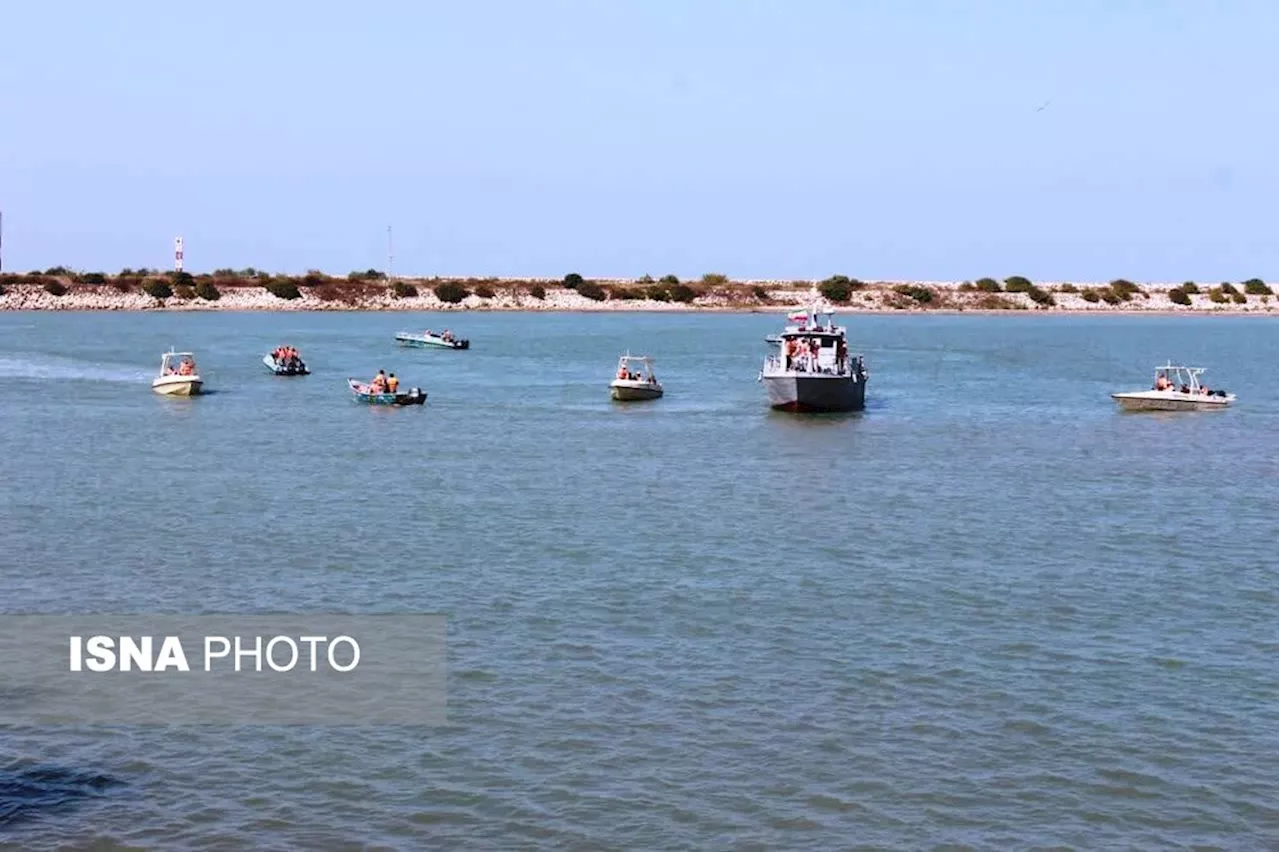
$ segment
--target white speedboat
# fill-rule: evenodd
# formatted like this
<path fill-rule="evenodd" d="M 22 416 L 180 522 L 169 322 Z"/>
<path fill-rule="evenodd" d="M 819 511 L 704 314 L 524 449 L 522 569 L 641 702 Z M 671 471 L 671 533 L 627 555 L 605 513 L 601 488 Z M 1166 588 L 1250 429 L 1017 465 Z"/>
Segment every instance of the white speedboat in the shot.
<path fill-rule="evenodd" d="M 172 350 L 163 354 L 159 375 L 152 381 L 152 388 L 154 392 L 165 395 L 193 396 L 200 393 L 203 384 L 192 352 L 177 352 Z"/>
<path fill-rule="evenodd" d="M 788 314 L 789 325 L 777 337 L 777 353 L 768 357 L 757 379 L 766 386 L 771 408 L 782 411 L 812 413 L 850 412 L 863 409 L 868 375 L 862 356 L 848 352 L 846 328 L 833 325 L 831 312 L 823 312 L 827 321 L 821 322 L 817 309 Z"/>
<path fill-rule="evenodd" d="M 457 338 L 449 329 L 437 334 L 428 329 L 422 334 L 407 331 L 399 332 L 394 337 L 399 344 L 406 346 L 423 348 L 434 347 L 458 350 L 469 350 L 469 340 Z"/>
<path fill-rule="evenodd" d="M 620 357 L 615 378 L 610 384 L 611 398 L 618 401 L 639 401 L 655 399 L 663 396 L 663 388 L 656 378 L 652 368 L 652 359 L 646 356 L 634 356 L 628 353 Z"/>
<path fill-rule="evenodd" d="M 1206 410 L 1225 409 L 1236 399 L 1236 395 L 1220 389 L 1211 389 L 1200 381 L 1200 376 L 1205 372 L 1204 368 L 1194 368 L 1169 363 L 1155 368 L 1152 389 L 1141 391 L 1114 393 L 1110 396 L 1126 410 Z"/>

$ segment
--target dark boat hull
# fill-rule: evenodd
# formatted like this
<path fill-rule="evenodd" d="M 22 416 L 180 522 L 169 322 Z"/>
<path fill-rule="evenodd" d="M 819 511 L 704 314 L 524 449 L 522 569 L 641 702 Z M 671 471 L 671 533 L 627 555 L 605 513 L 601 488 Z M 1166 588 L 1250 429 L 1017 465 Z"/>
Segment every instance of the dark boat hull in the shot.
<path fill-rule="evenodd" d="M 864 409 L 866 383 L 853 377 L 786 375 L 764 378 L 770 401 L 771 409 L 799 413 L 839 413 L 857 411 Z"/>

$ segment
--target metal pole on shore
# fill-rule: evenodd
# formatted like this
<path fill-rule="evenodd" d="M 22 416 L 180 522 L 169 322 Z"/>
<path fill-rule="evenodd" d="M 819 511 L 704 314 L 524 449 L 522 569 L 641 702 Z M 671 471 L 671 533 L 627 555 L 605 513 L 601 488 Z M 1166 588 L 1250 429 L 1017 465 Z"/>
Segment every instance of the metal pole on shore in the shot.
<path fill-rule="evenodd" d="M 392 228 L 389 224 L 387 228 L 388 250 L 388 279 L 389 281 L 394 279 L 393 256 Z"/>

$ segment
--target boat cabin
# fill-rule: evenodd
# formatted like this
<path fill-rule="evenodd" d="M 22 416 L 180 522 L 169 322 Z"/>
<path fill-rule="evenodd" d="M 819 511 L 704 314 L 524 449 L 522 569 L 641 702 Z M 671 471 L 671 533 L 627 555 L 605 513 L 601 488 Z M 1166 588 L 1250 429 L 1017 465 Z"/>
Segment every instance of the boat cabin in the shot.
<path fill-rule="evenodd" d="M 1211 395 L 1213 391 L 1201 383 L 1199 377 L 1205 372 L 1205 368 L 1194 368 L 1177 365 L 1167 361 L 1166 365 L 1155 367 L 1152 389 L 1158 391 L 1179 392 L 1198 395 Z"/>
<path fill-rule="evenodd" d="M 645 382 L 651 384 L 657 384 L 657 379 L 652 367 L 652 359 L 646 356 L 634 356 L 629 353 L 619 358 L 618 368 L 614 377 L 615 381 L 622 381 Z"/>
<path fill-rule="evenodd" d="M 176 352 L 172 350 L 162 356 L 162 362 L 160 370 L 160 376 L 170 376 L 174 375 L 185 376 L 198 376 L 198 371 L 194 354 L 189 352 Z"/>

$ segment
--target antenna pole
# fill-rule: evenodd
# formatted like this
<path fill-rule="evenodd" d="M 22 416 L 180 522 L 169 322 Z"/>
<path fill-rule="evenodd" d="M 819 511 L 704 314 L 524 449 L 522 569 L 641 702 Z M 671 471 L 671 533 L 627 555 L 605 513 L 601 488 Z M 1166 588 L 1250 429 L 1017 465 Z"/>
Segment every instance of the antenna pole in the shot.
<path fill-rule="evenodd" d="M 394 258 L 393 251 L 392 230 L 392 226 L 388 225 L 387 230 L 388 252 L 388 280 L 394 280 L 394 271 L 393 262 Z"/>

